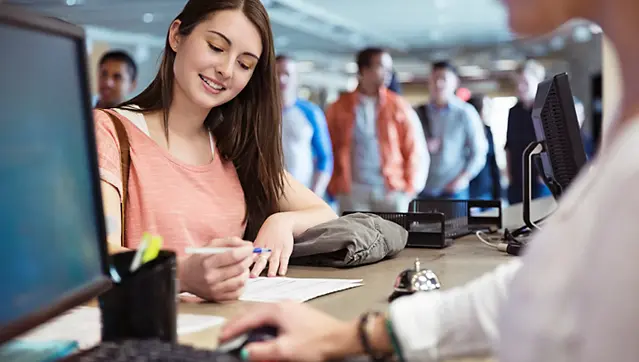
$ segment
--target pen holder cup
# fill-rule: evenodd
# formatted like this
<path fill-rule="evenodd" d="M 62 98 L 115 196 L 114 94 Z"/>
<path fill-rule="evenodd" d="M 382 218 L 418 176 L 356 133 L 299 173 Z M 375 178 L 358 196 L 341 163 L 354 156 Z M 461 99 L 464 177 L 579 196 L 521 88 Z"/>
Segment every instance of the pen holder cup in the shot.
<path fill-rule="evenodd" d="M 169 342 L 177 342 L 177 321 L 176 256 L 174 252 L 161 250 L 156 258 L 143 264 L 134 272 L 128 271 L 136 251 L 118 253 L 112 256 L 112 264 L 120 276 L 121 281 L 114 284 L 111 289 L 99 297 L 99 305 L 101 310 L 102 336 L 102 341 L 114 341 L 128 339 L 157 339 Z"/>

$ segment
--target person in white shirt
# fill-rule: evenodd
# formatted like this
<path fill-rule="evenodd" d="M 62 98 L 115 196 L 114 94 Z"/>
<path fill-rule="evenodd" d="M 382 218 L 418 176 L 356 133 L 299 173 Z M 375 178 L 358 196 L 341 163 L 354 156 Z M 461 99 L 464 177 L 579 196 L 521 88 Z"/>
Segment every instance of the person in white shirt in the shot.
<path fill-rule="evenodd" d="M 524 255 L 461 287 L 443 291 L 422 293 L 397 299 L 391 305 L 387 316 L 370 315 L 360 334 L 359 321 L 342 322 L 303 305 L 295 304 L 261 306 L 228 323 L 222 333 L 222 340 L 227 340 L 240 333 L 262 325 L 271 325 L 279 328 L 279 336 L 271 341 L 249 344 L 242 355 L 249 360 L 277 360 L 320 361 L 361 354 L 365 351 L 377 355 L 394 352 L 407 361 L 437 361 L 461 357 L 493 355 L 501 362 L 559 361 L 564 362 L 639 362 L 639 264 L 636 260 L 639 250 L 637 216 L 639 212 L 639 162 L 636 155 L 639 137 L 639 45 L 635 38 L 639 30 L 639 2 L 635 0 L 505 0 L 509 13 L 511 26 L 515 31 L 530 35 L 546 34 L 572 18 L 584 18 L 599 23 L 618 52 L 623 82 L 623 98 L 598 154 L 589 167 L 584 169 L 559 202 L 559 206 L 530 243 Z M 369 347 L 364 348 L 363 336 Z"/>

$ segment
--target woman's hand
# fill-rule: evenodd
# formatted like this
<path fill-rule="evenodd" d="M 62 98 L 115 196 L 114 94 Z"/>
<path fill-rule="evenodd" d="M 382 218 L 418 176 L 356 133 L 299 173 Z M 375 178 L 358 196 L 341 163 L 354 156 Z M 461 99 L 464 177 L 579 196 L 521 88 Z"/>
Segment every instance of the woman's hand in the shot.
<path fill-rule="evenodd" d="M 273 277 L 277 275 L 285 275 L 287 271 L 288 263 L 293 250 L 294 239 L 293 236 L 293 228 L 291 219 L 286 217 L 286 214 L 281 213 L 277 213 L 270 216 L 264 223 L 260 229 L 254 243 L 254 247 L 267 248 L 271 249 L 272 253 L 261 254 L 256 258 L 255 263 L 251 271 L 251 277 L 256 277 L 260 275 L 268 263 L 268 276 Z"/>
<path fill-rule="evenodd" d="M 240 317 L 227 323 L 222 330 L 220 344 L 237 336 L 259 327 L 266 326 L 275 327 L 278 331 L 278 337 L 270 341 L 250 343 L 242 353 L 242 357 L 252 361 L 296 361 L 300 362 L 334 360 L 363 353 L 358 336 L 357 322 L 343 322 L 309 307 L 304 304 L 290 303 L 262 305 L 242 313 Z"/>
<path fill-rule="evenodd" d="M 190 292 L 205 300 L 221 302 L 236 300 L 240 297 L 249 275 L 249 268 L 252 262 L 253 244 L 236 237 L 216 239 L 211 242 L 210 247 L 225 247 L 233 249 L 222 254 L 206 255 L 190 255 L 178 263 L 178 276 L 182 291 Z"/>

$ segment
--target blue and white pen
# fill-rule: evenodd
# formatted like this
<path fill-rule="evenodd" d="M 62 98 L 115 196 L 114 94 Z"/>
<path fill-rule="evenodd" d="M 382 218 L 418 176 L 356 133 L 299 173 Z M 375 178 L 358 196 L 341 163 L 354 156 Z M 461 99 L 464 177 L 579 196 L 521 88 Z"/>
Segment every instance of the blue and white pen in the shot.
<path fill-rule="evenodd" d="M 224 253 L 228 251 L 234 250 L 234 248 L 226 247 L 187 247 L 184 251 L 188 254 L 206 254 L 211 255 Z M 268 253 L 272 252 L 272 250 L 268 248 L 260 248 L 258 247 L 253 249 L 253 253 L 257 254 Z"/>

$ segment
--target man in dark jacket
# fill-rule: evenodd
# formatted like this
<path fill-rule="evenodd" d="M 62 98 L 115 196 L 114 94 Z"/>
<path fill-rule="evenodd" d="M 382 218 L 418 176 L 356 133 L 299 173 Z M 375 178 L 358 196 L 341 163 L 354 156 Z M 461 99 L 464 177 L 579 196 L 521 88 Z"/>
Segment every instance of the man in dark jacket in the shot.
<path fill-rule="evenodd" d="M 519 66 L 514 75 L 514 79 L 517 86 L 518 96 L 518 103 L 509 110 L 508 125 L 505 148 L 507 159 L 507 169 L 510 182 L 508 190 L 508 199 L 510 204 L 520 203 L 523 199 L 523 163 L 522 158 L 525 150 L 536 138 L 531 114 L 538 84 L 545 79 L 545 69 L 540 63 L 534 60 L 528 60 Z M 551 195 L 550 191 L 533 166 L 531 177 L 531 198 L 535 199 Z"/>
<path fill-rule="evenodd" d="M 484 110 L 486 99 L 484 95 L 479 94 L 472 97 L 467 102 L 475 107 L 481 118 L 484 123 L 484 130 L 488 145 L 488 149 L 486 163 L 484 167 L 480 172 L 470 183 L 470 199 L 496 200 L 500 200 L 502 193 L 500 178 L 500 171 L 496 161 L 495 148 L 492 131 L 488 124 Z"/>

